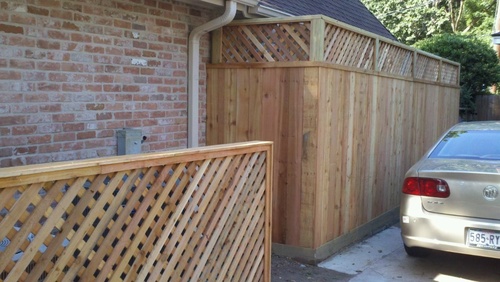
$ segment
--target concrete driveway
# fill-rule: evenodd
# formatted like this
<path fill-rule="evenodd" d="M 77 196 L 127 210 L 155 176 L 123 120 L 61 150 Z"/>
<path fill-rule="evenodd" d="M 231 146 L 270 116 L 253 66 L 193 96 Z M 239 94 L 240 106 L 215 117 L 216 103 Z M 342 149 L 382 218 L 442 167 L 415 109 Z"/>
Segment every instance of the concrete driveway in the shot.
<path fill-rule="evenodd" d="M 399 227 L 393 226 L 364 241 L 359 243 L 332 257 L 320 263 L 319 267 L 325 268 L 348 274 L 355 275 L 350 281 L 368 281 L 372 282 L 391 281 L 495 281 L 500 281 L 500 259 L 494 259 L 439 252 L 433 252 L 428 258 L 413 258 L 406 255 L 400 235 Z"/>

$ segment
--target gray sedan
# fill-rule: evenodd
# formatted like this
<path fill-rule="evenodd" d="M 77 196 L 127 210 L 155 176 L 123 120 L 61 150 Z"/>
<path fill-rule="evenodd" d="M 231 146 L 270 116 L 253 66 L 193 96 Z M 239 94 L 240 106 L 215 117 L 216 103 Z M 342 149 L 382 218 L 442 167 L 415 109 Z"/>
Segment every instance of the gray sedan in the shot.
<path fill-rule="evenodd" d="M 500 258 L 500 199 L 499 195 L 500 183 L 500 122 L 472 122 L 458 124 L 451 128 L 434 146 L 431 150 L 408 171 L 403 184 L 400 209 L 401 231 L 405 250 L 411 256 L 426 256 L 430 249 L 495 258 Z"/>

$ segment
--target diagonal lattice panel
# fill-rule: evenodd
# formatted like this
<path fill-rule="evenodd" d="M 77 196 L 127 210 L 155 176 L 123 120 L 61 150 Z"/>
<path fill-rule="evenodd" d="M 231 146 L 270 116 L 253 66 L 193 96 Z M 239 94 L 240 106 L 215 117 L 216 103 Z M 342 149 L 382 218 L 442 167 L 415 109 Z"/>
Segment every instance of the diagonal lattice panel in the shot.
<path fill-rule="evenodd" d="M 270 142 L 253 142 L 254 145 L 243 143 L 234 146 L 200 149 L 182 153 L 160 153 L 122 158 L 104 158 L 94 163 L 90 160 L 58 166 L 44 165 L 27 166 L 19 172 L 14 169 L 0 169 L 0 233 L 2 240 L 0 246 L 0 281 L 78 281 L 82 280 L 103 281 L 191 281 L 205 278 L 243 281 L 269 279 L 270 245 L 270 158 Z M 77 166 L 69 171 L 66 166 Z"/>
<path fill-rule="evenodd" d="M 383 41 L 380 45 L 378 65 L 379 65 L 380 71 L 388 73 L 407 77 L 412 76 L 413 68 L 413 55 L 414 53 L 410 50 L 384 42 Z"/>
<path fill-rule="evenodd" d="M 267 19 L 255 19 L 238 21 L 220 29 L 214 41 L 214 52 L 217 56 L 213 63 L 231 63 L 236 64 L 282 62 L 304 62 L 308 61 L 323 62 L 365 71 L 374 71 L 390 75 L 400 76 L 433 82 L 439 82 L 455 85 L 459 85 L 459 64 L 437 57 L 429 57 L 426 53 L 356 28 L 323 16 L 302 16 L 297 18 L 271 20 Z"/>
<path fill-rule="evenodd" d="M 444 83 L 450 84 L 454 84 L 454 85 L 458 83 L 458 75 L 459 77 L 458 68 L 457 69 L 456 66 L 443 62 L 442 65 L 441 81 Z"/>
<path fill-rule="evenodd" d="M 345 66 L 354 67 L 364 69 L 371 69 L 373 65 L 373 55 L 375 46 L 374 39 L 333 25 L 327 23 L 325 30 L 324 44 L 325 48 L 324 61 Z"/>
<path fill-rule="evenodd" d="M 435 81 L 437 82 L 438 81 L 438 77 L 440 65 L 439 60 L 420 54 L 418 54 L 418 58 L 416 67 L 416 71 L 415 78 L 425 80 Z"/>
<path fill-rule="evenodd" d="M 222 46 L 224 62 L 229 63 L 246 62 L 244 63 L 265 62 L 304 61 L 309 60 L 310 32 L 310 23 L 283 23 L 281 24 L 243 25 L 237 26 L 227 26 L 223 28 Z"/>

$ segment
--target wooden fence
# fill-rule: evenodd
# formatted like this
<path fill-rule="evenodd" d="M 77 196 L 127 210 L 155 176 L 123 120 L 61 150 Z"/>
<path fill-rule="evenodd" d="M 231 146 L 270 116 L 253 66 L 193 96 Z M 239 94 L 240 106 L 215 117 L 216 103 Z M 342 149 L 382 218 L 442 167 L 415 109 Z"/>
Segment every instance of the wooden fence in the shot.
<path fill-rule="evenodd" d="M 283 64 L 235 65 L 211 65 L 208 70 L 207 137 L 208 144 L 219 144 L 257 139 L 274 141 L 273 228 L 273 242 L 295 247 L 297 256 L 303 256 L 307 259 L 318 260 L 332 253 L 326 249 L 339 250 L 351 241 L 345 240 L 335 246 L 327 245 L 339 238 L 354 237 L 352 232 L 358 228 L 397 208 L 404 174 L 424 153 L 441 134 L 458 120 L 459 89 L 455 87 L 428 84 L 389 76 L 377 75 L 323 63 L 299 62 Z"/>
<path fill-rule="evenodd" d="M 491 120 L 500 120 L 500 95 L 478 95 L 475 99 L 476 113 L 478 113 L 474 116 L 474 120 L 482 121 Z"/>
<path fill-rule="evenodd" d="M 332 63 L 337 65 L 366 70 L 378 71 L 389 74 L 427 81 L 455 85 L 459 85 L 459 64 L 376 35 L 348 25 L 325 16 L 305 16 L 300 17 L 277 19 L 264 19 L 237 21 L 218 30 L 213 36 L 212 63 L 255 63 L 308 61 Z"/>
<path fill-rule="evenodd" d="M 405 172 L 445 130 L 459 120 L 459 64 L 386 39 L 322 16 L 279 19 L 262 19 L 238 21 L 215 32 L 213 36 L 212 65 L 208 65 L 207 96 L 207 144 L 216 144 L 253 140 L 274 140 L 273 229 L 273 248 L 276 252 L 312 261 L 318 261 L 386 224 L 394 223 L 398 217 L 399 195 Z"/>
<path fill-rule="evenodd" d="M 271 207 L 272 144 L 268 142 L 253 142 L 162 153 L 144 154 L 0 169 L 0 281 L 151 281 L 270 281 Z"/>

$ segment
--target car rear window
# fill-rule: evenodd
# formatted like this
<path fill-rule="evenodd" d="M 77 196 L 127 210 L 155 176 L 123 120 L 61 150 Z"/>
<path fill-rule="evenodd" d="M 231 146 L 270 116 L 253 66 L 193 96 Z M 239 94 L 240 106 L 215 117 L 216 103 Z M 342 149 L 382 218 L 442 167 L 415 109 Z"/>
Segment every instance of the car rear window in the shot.
<path fill-rule="evenodd" d="M 434 149 L 430 155 L 430 158 L 456 158 L 475 159 L 500 160 L 500 131 L 486 130 L 471 130 L 467 131 L 451 131 L 439 142 L 438 146 Z"/>

